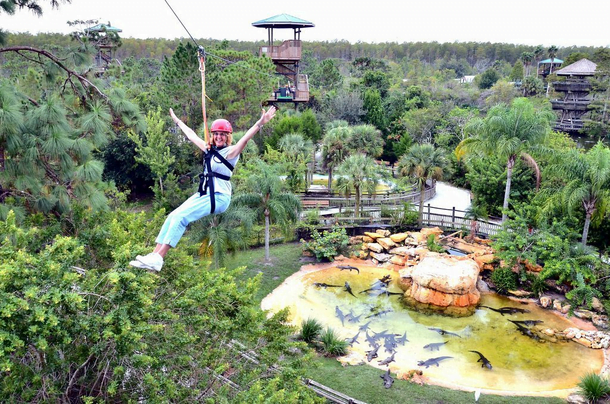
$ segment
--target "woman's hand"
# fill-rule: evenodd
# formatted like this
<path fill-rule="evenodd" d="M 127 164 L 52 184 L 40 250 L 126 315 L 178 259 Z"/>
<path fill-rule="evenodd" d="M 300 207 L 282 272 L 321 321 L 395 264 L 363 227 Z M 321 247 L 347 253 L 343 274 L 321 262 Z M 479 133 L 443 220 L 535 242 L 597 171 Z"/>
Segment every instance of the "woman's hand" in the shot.
<path fill-rule="evenodd" d="M 261 117 L 259 121 L 261 126 L 267 123 L 268 122 L 275 116 L 276 110 L 275 106 L 271 106 L 266 112 L 263 107 Z"/>
<path fill-rule="evenodd" d="M 178 119 L 174 112 L 172 108 L 169 109 L 170 115 L 171 117 L 174 122 L 177 123 L 178 120 L 179 122 L 179 117 Z"/>

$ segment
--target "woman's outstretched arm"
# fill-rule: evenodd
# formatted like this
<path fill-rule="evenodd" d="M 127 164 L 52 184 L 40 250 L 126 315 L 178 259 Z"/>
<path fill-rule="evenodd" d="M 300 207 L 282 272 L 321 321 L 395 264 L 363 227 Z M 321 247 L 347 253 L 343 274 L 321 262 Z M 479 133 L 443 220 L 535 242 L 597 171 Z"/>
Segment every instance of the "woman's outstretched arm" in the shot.
<path fill-rule="evenodd" d="M 199 148 L 204 151 L 207 151 L 208 149 L 207 143 L 202 139 L 189 127 L 176 116 L 172 108 L 170 108 L 170 115 L 175 123 L 176 123 L 188 139 Z"/>
<path fill-rule="evenodd" d="M 262 127 L 262 126 L 268 122 L 275 116 L 276 110 L 275 106 L 271 106 L 266 112 L 263 108 L 261 113 L 261 117 L 244 135 L 232 148 L 230 152 L 227 157 L 230 158 L 234 158 L 238 156 L 243 150 L 248 142 Z"/>

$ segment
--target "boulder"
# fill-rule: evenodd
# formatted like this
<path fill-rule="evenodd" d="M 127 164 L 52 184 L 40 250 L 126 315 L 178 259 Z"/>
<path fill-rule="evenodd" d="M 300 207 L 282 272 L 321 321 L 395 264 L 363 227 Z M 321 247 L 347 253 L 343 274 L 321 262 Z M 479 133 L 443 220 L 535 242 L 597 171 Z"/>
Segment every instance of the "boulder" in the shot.
<path fill-rule="evenodd" d="M 397 245 L 396 244 L 396 243 L 391 240 L 391 238 L 382 237 L 377 239 L 376 242 L 380 245 L 387 251 L 388 251 Z"/>
<path fill-rule="evenodd" d="M 389 237 L 391 233 L 389 230 L 383 229 L 379 229 L 374 232 L 382 237 Z"/>
<path fill-rule="evenodd" d="M 409 233 L 403 232 L 405 233 L 399 233 L 393 234 L 389 236 L 392 241 L 396 243 L 400 243 L 407 239 L 409 237 Z"/>
<path fill-rule="evenodd" d="M 374 240 L 381 237 L 383 236 L 377 233 L 371 232 L 364 232 L 364 235 L 369 237 L 370 238 Z"/>
<path fill-rule="evenodd" d="M 392 249 L 389 251 L 391 254 L 403 256 L 410 256 L 412 257 L 416 255 L 415 250 L 413 247 L 409 247 L 401 246 L 402 247 L 397 247 Z"/>
<path fill-rule="evenodd" d="M 479 266 L 471 259 L 459 259 L 450 256 L 429 254 L 414 267 L 401 270 L 398 284 L 405 292 L 405 302 L 418 309 L 426 309 L 444 314 L 460 316 L 473 314 L 480 299 L 480 294 L 476 287 L 479 273 Z"/>
<path fill-rule="evenodd" d="M 380 244 L 376 243 L 368 243 L 366 248 L 373 252 L 380 253 L 382 253 L 384 250 L 382 246 Z"/>
<path fill-rule="evenodd" d="M 372 252 L 371 251 L 370 256 L 378 262 L 384 262 L 389 261 L 392 257 L 392 255 L 391 254 L 381 253 Z"/>

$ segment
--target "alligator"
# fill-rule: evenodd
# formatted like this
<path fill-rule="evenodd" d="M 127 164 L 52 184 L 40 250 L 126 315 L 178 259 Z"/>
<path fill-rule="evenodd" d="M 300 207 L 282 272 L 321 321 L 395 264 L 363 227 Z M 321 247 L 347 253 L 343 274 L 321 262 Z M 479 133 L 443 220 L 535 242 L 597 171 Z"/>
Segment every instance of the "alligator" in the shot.
<path fill-rule="evenodd" d="M 366 351 L 367 353 L 367 361 L 370 362 L 371 362 L 371 360 L 378 357 L 378 350 L 380 346 L 381 345 L 375 345 L 372 350 L 368 351 Z"/>
<path fill-rule="evenodd" d="M 381 361 L 378 361 L 378 364 L 381 365 L 389 365 L 390 362 L 395 362 L 395 358 L 394 360 L 395 354 L 397 352 L 393 352 L 392 355 Z"/>
<path fill-rule="evenodd" d="M 510 321 L 517 325 L 518 324 L 524 325 L 527 326 L 534 326 L 543 323 L 543 321 L 541 320 L 508 320 Z"/>
<path fill-rule="evenodd" d="M 428 344 L 423 347 L 424 349 L 428 349 L 431 351 L 435 351 L 433 350 L 439 351 L 441 346 L 442 346 L 448 343 L 448 341 L 444 341 L 446 342 L 436 343 L 432 343 Z"/>
<path fill-rule="evenodd" d="M 370 346 L 373 347 L 377 345 L 377 338 L 370 336 L 367 331 L 365 335 L 366 337 L 366 339 Z"/>
<path fill-rule="evenodd" d="M 384 387 L 387 389 L 391 388 L 392 385 L 394 381 L 395 380 L 391 377 L 389 367 L 385 374 L 381 375 L 380 377 L 383 379 Z"/>
<path fill-rule="evenodd" d="M 340 310 L 338 306 L 336 306 L 336 311 L 335 309 L 336 315 L 340 320 L 342 324 L 343 325 L 344 325 L 344 321 L 346 317 L 346 315 Z"/>
<path fill-rule="evenodd" d="M 509 321 L 516 325 L 518 330 L 524 335 L 537 341 L 538 341 L 542 339 L 537 335 L 530 329 L 514 321 L 510 320 L 507 321 Z"/>
<path fill-rule="evenodd" d="M 351 287 L 347 281 L 345 281 L 344 288 L 346 289 L 343 289 L 353 296 L 356 297 L 353 293 L 352 289 L 351 288 Z"/>
<path fill-rule="evenodd" d="M 362 316 L 364 314 L 361 314 L 357 316 L 350 312 L 349 320 L 347 321 L 352 322 L 358 322 Z"/>
<path fill-rule="evenodd" d="M 337 287 L 341 287 L 341 285 L 334 285 L 323 283 L 316 282 L 312 284 L 314 285 L 312 286 L 320 288 Z"/>
<path fill-rule="evenodd" d="M 454 358 L 450 356 L 442 356 L 440 357 L 431 358 L 425 361 L 418 361 L 418 366 L 424 366 L 427 368 L 430 366 L 436 365 L 438 368 L 439 366 L 440 361 L 447 359 Z"/>
<path fill-rule="evenodd" d="M 439 328 L 434 327 L 430 327 L 427 329 L 438 332 L 440 335 L 455 336 L 461 338 L 461 336 L 455 333 L 444 330 Z"/>
<path fill-rule="evenodd" d="M 369 329 L 369 325 L 371 321 L 368 322 L 360 326 L 359 329 L 361 331 L 365 331 Z"/>
<path fill-rule="evenodd" d="M 529 310 L 519 308 L 511 307 L 502 307 L 498 309 L 487 306 L 482 305 L 478 307 L 483 307 L 499 313 L 503 316 L 506 314 L 527 313 L 529 313 Z"/>
<path fill-rule="evenodd" d="M 470 350 L 469 352 L 471 352 L 475 353 L 479 355 L 479 359 L 476 361 L 482 363 L 481 367 L 485 367 L 491 370 L 492 368 L 492 366 L 490 362 L 483 354 L 479 352 L 474 350 Z"/>
<path fill-rule="evenodd" d="M 391 281 L 391 275 L 384 275 L 383 277 L 378 279 L 379 282 L 386 285 Z"/>
<path fill-rule="evenodd" d="M 373 317 L 378 317 L 385 314 L 386 314 L 394 311 L 390 309 L 387 310 L 385 310 L 377 312 L 365 317 L 365 319 L 367 319 Z"/>
<path fill-rule="evenodd" d="M 358 331 L 356 335 L 351 338 L 346 339 L 346 342 L 347 340 L 349 346 L 353 346 L 354 343 L 360 343 L 357 340 L 361 331 Z"/>
<path fill-rule="evenodd" d="M 406 342 L 410 342 L 409 341 L 407 338 L 407 334 L 405 330 L 405 334 L 404 332 L 403 336 L 399 337 L 396 342 L 399 343 L 404 346 Z"/>
<path fill-rule="evenodd" d="M 345 270 L 349 270 L 350 272 L 354 270 L 358 272 L 356 273 L 360 273 L 360 272 L 359 268 L 349 265 L 339 265 L 336 267 L 342 271 Z"/>

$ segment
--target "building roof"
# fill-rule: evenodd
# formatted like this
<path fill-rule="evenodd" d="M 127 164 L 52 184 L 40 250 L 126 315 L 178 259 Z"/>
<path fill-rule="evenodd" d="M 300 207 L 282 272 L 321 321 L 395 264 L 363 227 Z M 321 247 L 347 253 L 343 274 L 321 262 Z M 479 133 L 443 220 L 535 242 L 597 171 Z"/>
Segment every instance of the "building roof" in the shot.
<path fill-rule="evenodd" d="M 96 26 L 90 27 L 85 29 L 85 32 L 122 32 L 122 29 L 115 27 L 111 27 L 110 22 L 107 24 L 103 24 L 103 23 L 95 25 Z"/>
<path fill-rule="evenodd" d="M 286 14 L 278 14 L 278 15 L 265 19 L 251 23 L 254 27 L 270 28 L 300 28 L 313 27 L 315 26 L 312 22 L 306 21 L 296 17 Z"/>
<path fill-rule="evenodd" d="M 593 75 L 596 70 L 596 63 L 584 58 L 561 69 L 554 72 L 558 75 Z"/>
<path fill-rule="evenodd" d="M 552 62 L 554 64 L 562 64 L 563 62 L 563 60 L 556 58 L 554 58 Z M 551 59 L 547 59 L 540 61 L 539 64 L 549 64 L 551 63 Z"/>

